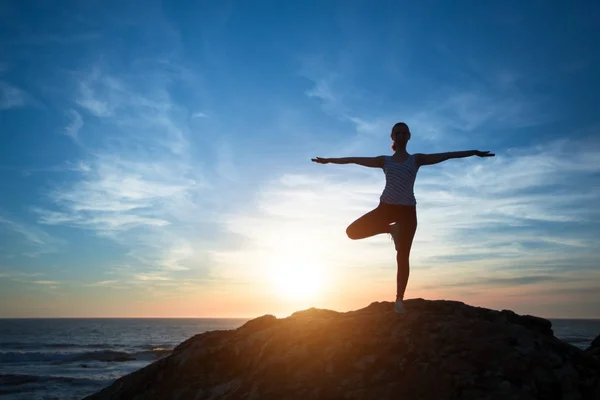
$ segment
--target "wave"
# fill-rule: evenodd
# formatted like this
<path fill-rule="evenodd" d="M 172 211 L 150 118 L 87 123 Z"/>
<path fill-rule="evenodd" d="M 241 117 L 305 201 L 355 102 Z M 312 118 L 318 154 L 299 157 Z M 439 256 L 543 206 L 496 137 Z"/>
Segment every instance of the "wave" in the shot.
<path fill-rule="evenodd" d="M 33 383 L 46 382 L 57 382 L 73 384 L 79 384 L 84 385 L 101 383 L 104 381 L 85 378 L 66 377 L 58 376 L 45 376 L 22 374 L 0 374 L 0 386 L 13 386 Z"/>
<path fill-rule="evenodd" d="M 154 349 L 135 352 L 131 352 L 108 350 L 104 350 L 75 353 L 39 352 L 17 352 L 13 351 L 5 352 L 0 352 L 0 363 L 41 363 L 60 364 L 89 361 L 113 362 L 118 362 L 137 361 L 141 360 L 148 361 L 158 359 L 170 354 L 171 350 L 163 348 Z"/>
<path fill-rule="evenodd" d="M 88 349 L 109 349 L 126 347 L 149 350 L 158 349 L 173 349 L 173 344 L 145 344 L 128 346 L 123 344 L 111 343 L 90 343 L 86 344 L 64 343 L 35 343 L 13 342 L 0 342 L 0 348 L 7 348 L 19 350 L 34 349 L 66 349 L 77 348 Z"/>
<path fill-rule="evenodd" d="M 565 336 L 561 337 L 557 337 L 561 340 L 570 344 L 581 343 L 590 343 L 592 342 L 594 338 L 592 337 L 571 336 L 570 336 Z"/>
<path fill-rule="evenodd" d="M 29 390 L 35 390 L 35 388 L 30 385 L 43 385 L 43 387 L 50 384 L 61 384 L 70 386 L 89 387 L 101 387 L 108 383 L 106 380 L 97 380 L 86 378 L 80 378 L 56 376 L 44 376 L 21 374 L 0 374 L 0 395 L 8 395 L 18 393 L 22 393 L 25 389 L 23 385 L 27 385 Z"/>

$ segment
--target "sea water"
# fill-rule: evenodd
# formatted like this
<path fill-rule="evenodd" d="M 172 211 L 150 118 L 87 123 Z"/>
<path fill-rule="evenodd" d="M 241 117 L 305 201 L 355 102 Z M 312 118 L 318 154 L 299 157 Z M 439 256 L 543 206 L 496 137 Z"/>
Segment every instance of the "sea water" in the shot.
<path fill-rule="evenodd" d="M 111 384 L 115 379 L 143 367 L 156 360 L 169 354 L 172 349 L 183 341 L 197 334 L 207 331 L 234 329 L 242 325 L 247 320 L 239 319 L 0 319 L 0 400 L 61 399 L 59 400 L 81 399 Z"/>
<path fill-rule="evenodd" d="M 81 399 L 111 384 L 115 379 L 143 367 L 156 360 L 169 354 L 175 346 L 194 335 L 207 331 L 234 329 L 242 325 L 247 320 L 239 319 L 0 319 L 0 400 L 58 399 L 62 400 Z M 600 320 L 551 319 L 555 336 L 584 350 L 600 332 Z"/>

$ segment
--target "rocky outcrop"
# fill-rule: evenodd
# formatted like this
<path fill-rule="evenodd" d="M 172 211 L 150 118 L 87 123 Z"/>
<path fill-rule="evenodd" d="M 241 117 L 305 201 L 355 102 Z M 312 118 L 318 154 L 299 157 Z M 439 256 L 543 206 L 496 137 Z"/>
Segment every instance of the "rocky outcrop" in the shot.
<path fill-rule="evenodd" d="M 585 352 L 554 338 L 550 321 L 532 316 L 521 316 L 509 311 L 497 311 L 470 306 L 459 302 L 415 299 L 405 302 L 408 313 L 400 315 L 393 313 L 393 302 L 374 303 L 363 309 L 344 313 L 320 309 L 304 310 L 282 319 L 267 315 L 250 321 L 236 330 L 208 332 L 194 336 L 178 346 L 171 355 L 120 379 L 88 399 L 191 399 L 437 399 L 600 399 L 600 363 Z"/>
<path fill-rule="evenodd" d="M 600 335 L 598 335 L 592 342 L 590 346 L 586 351 L 586 352 L 600 362 Z"/>

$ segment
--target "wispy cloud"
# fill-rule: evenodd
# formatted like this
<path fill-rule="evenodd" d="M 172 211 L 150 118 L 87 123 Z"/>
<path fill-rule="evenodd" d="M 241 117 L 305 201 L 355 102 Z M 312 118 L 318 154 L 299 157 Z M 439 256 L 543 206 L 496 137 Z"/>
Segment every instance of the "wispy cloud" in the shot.
<path fill-rule="evenodd" d="M 36 257 L 40 255 L 57 252 L 64 243 L 62 239 L 57 238 L 50 235 L 35 225 L 29 224 L 4 216 L 0 215 L 0 227 L 4 227 L 10 231 L 16 233 L 24 239 L 24 251 L 20 254 L 32 257 Z"/>
<path fill-rule="evenodd" d="M 108 78 L 103 78 L 96 69 L 92 74 L 85 79 L 78 81 L 79 92 L 76 98 L 76 103 L 93 115 L 101 117 L 105 117 L 111 115 L 115 107 L 119 106 L 121 91 L 120 85 L 112 79 Z M 102 96 L 98 94 L 95 85 L 98 85 L 110 94 Z"/>
<path fill-rule="evenodd" d="M 35 272 L 34 273 L 28 272 L 16 271 L 7 269 L 3 270 L 0 269 L 0 284 L 4 284 L 13 285 L 17 284 L 25 288 L 31 289 L 38 293 L 41 291 L 53 291 L 62 287 L 65 282 L 61 282 L 56 280 L 39 279 L 47 274 L 43 273 Z"/>
<path fill-rule="evenodd" d="M 413 131 L 418 133 L 417 138 L 430 144 L 443 142 L 451 133 L 453 144 L 463 143 L 464 139 L 487 128 L 500 129 L 511 129 L 529 127 L 550 121 L 553 115 L 543 106 L 548 102 L 531 95 L 525 95 L 520 84 L 522 77 L 515 70 L 508 68 L 482 72 L 478 79 L 466 78 L 464 69 L 456 72 L 458 79 L 438 85 L 433 92 L 415 83 L 405 82 L 406 88 L 391 96 L 382 94 L 380 86 L 373 87 L 369 86 L 370 77 L 362 76 L 361 69 L 347 62 L 347 58 L 352 59 L 359 58 L 354 50 L 320 57 L 306 55 L 300 59 L 301 69 L 300 75 L 312 82 L 312 86 L 304 94 L 319 102 L 324 112 L 342 121 L 354 124 L 357 133 L 372 136 L 388 132 L 394 123 L 400 121 L 407 122 Z M 391 81 L 396 80 L 396 75 L 380 77 Z M 356 86 L 357 81 L 368 82 L 361 86 Z"/>
<path fill-rule="evenodd" d="M 15 38 L 6 42 L 8 45 L 19 46 L 35 46 L 58 45 L 71 45 L 81 43 L 86 43 L 103 37 L 100 33 L 88 33 L 69 35 L 48 34 L 31 35 Z"/>
<path fill-rule="evenodd" d="M 320 100 L 329 104 L 335 103 L 336 99 L 333 93 L 327 80 L 322 79 L 315 82 L 314 87 L 306 92 L 306 95 L 310 97 L 314 97 Z"/>
<path fill-rule="evenodd" d="M 490 287 L 507 287 L 505 286 L 513 287 L 516 285 L 530 285 L 545 282 L 567 282 L 571 281 L 563 276 L 547 275 L 523 275 L 525 276 L 501 277 L 489 277 L 472 280 L 463 280 L 456 282 L 448 282 L 444 283 L 444 287 L 466 287 L 475 286 L 482 289 L 486 289 Z M 439 288 L 439 285 L 430 285 L 425 287 L 427 288 L 434 289 Z"/>
<path fill-rule="evenodd" d="M 86 284 L 85 286 L 92 287 L 96 287 L 96 286 L 100 287 L 111 286 L 119 281 L 113 280 L 104 280 L 102 281 L 98 281 L 91 283 Z"/>
<path fill-rule="evenodd" d="M 496 129 L 511 129 L 535 126 L 550 120 L 551 115 L 540 108 L 536 99 L 522 94 L 518 88 L 504 81 L 511 76 L 510 72 L 505 70 L 506 74 L 498 76 L 499 82 L 491 82 L 474 84 L 470 82 L 461 87 L 449 86 L 441 90 L 438 96 L 426 102 L 422 110 L 411 113 L 410 120 L 415 127 L 419 127 L 419 131 L 429 132 L 436 138 L 440 139 L 443 133 L 455 131 L 470 133 L 486 127 L 492 127 Z"/>
<path fill-rule="evenodd" d="M 185 114 L 171 98 L 166 88 L 167 77 L 161 80 L 160 70 L 156 71 L 151 91 L 131 78 L 125 83 L 121 77 L 106 74 L 99 68 L 94 68 L 91 73 L 80 77 L 75 96 L 77 105 L 94 116 L 87 123 L 91 132 L 99 132 L 97 137 L 79 137 L 76 133 L 81 126 L 82 116 L 74 110 L 72 123 L 67 129 L 87 150 L 84 158 L 72 163 L 76 178 L 53 188 L 46 195 L 55 207 L 35 207 L 41 223 L 51 225 L 63 225 L 90 230 L 100 236 L 107 237 L 130 249 L 129 254 L 132 269 L 119 274 L 135 281 L 151 281 L 171 279 L 170 274 L 188 271 L 192 275 L 208 268 L 199 262 L 202 256 L 201 234 L 194 226 L 212 218 L 204 205 L 214 197 L 211 193 L 212 184 L 207 178 L 190 151 L 189 132 L 186 122 Z M 223 163 L 223 173 L 231 173 L 233 166 Z M 95 147 L 87 149 L 87 144 L 93 138 Z"/>
<path fill-rule="evenodd" d="M 30 282 L 34 284 L 45 285 L 57 285 L 61 283 L 57 281 L 45 280 L 35 280 Z"/>
<path fill-rule="evenodd" d="M 192 177 L 185 178 L 192 173 L 189 166 L 176 160 L 125 160 L 115 154 L 100 154 L 86 161 L 87 171 L 81 171 L 81 178 L 70 187 L 56 189 L 50 193 L 51 199 L 65 211 L 42 211 L 41 222 L 49 224 L 64 223 L 90 228 L 105 234 L 140 227 L 159 227 L 169 225 L 177 210 L 172 208 L 179 202 L 184 203 L 189 193 L 196 190 L 203 185 Z"/>
<path fill-rule="evenodd" d="M 83 126 L 83 120 L 80 114 L 75 110 L 70 109 L 67 113 L 71 120 L 69 124 L 65 127 L 64 134 L 70 137 L 75 141 L 79 140 L 78 139 L 79 132 Z"/>
<path fill-rule="evenodd" d="M 139 280 L 142 281 L 168 281 L 172 279 L 168 277 L 160 274 L 135 274 L 134 277 Z"/>
<path fill-rule="evenodd" d="M 419 200 L 420 222 L 415 248 L 417 263 L 431 266 L 452 265 L 452 272 L 439 268 L 435 268 L 438 279 L 444 282 L 453 282 L 458 275 L 456 267 L 465 272 L 478 273 L 482 266 L 486 266 L 484 275 L 490 279 L 501 270 L 518 270 L 523 274 L 578 269 L 584 275 L 590 261 L 597 257 L 593 244 L 595 231 L 599 229 L 597 221 L 600 192 L 592 185 L 586 186 L 600 170 L 596 164 L 582 161 L 600 157 L 600 149 L 597 142 L 593 140 L 581 142 L 572 141 L 567 148 L 558 141 L 547 145 L 511 151 L 494 159 L 483 159 L 459 161 L 451 160 L 439 166 L 422 168 L 415 189 Z M 577 157 L 567 156 L 576 148 Z"/>
<path fill-rule="evenodd" d="M 10 270 L 6 269 L 4 270 L 0 270 L 0 278 L 14 280 L 31 280 L 31 278 L 34 278 L 39 277 L 44 275 L 44 274 L 40 272 L 32 273 L 28 273 L 20 271 Z"/>
<path fill-rule="evenodd" d="M 194 250 L 190 243 L 188 243 L 184 240 L 181 240 L 177 245 L 170 248 L 167 254 L 166 253 L 160 264 L 164 266 L 164 268 L 170 271 L 183 271 L 191 269 L 184 265 L 186 260 L 188 260 L 194 256 Z"/>
<path fill-rule="evenodd" d="M 22 107 L 27 104 L 28 95 L 22 90 L 3 81 L 0 81 L 0 110 Z"/>
<path fill-rule="evenodd" d="M 216 171 L 219 176 L 224 179 L 231 181 L 236 181 L 240 178 L 240 173 L 234 161 L 234 154 L 230 144 L 224 141 L 222 141 L 217 147 L 217 156 Z"/>

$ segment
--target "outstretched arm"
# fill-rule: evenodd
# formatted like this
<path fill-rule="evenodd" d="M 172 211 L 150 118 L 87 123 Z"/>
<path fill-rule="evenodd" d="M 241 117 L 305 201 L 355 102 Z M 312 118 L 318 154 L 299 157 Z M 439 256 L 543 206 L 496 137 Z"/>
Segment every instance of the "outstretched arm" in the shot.
<path fill-rule="evenodd" d="M 312 161 L 317 163 L 324 164 L 330 163 L 339 164 L 355 164 L 364 166 L 369 167 L 378 168 L 376 167 L 382 168 L 384 163 L 384 156 L 379 156 L 377 157 L 357 157 L 335 158 L 320 158 L 322 157 L 313 158 Z"/>
<path fill-rule="evenodd" d="M 436 164 L 445 161 L 449 159 L 458 158 L 462 158 L 474 156 L 485 157 L 492 157 L 496 155 L 487 151 L 469 150 L 467 151 L 462 151 L 441 153 L 427 154 L 416 154 L 416 161 L 418 166 Z"/>

